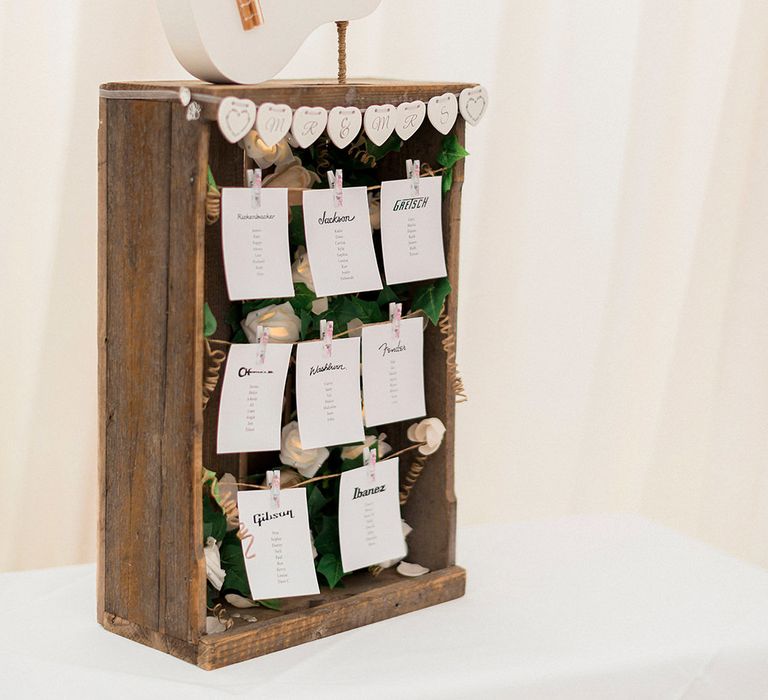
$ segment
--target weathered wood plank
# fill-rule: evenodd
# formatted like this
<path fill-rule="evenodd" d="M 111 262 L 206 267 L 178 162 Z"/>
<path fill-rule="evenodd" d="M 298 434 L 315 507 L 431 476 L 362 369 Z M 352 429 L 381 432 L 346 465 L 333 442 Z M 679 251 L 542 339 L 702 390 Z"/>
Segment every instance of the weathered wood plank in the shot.
<path fill-rule="evenodd" d="M 99 423 L 98 464 L 99 500 L 97 554 L 97 617 L 101 622 L 104 611 L 105 581 L 105 530 L 106 460 L 105 456 L 107 415 L 106 407 L 107 339 L 107 193 L 108 186 L 107 173 L 108 140 L 107 135 L 107 101 L 100 98 L 99 107 L 98 155 L 98 188 L 99 196 L 98 219 L 98 269 L 97 273 L 98 289 L 98 322 L 97 333 L 98 355 L 98 401 Z"/>
<path fill-rule="evenodd" d="M 105 539 L 106 572 L 104 602 L 106 610 L 145 628 L 157 630 L 159 610 L 158 589 L 162 450 L 164 411 L 166 398 L 168 250 L 170 183 L 168 176 L 171 142 L 169 132 L 171 104 L 152 102 L 110 101 L 107 106 L 107 205 L 106 263 L 107 271 L 106 330 Z"/>
<path fill-rule="evenodd" d="M 202 493 L 201 484 L 202 462 L 202 349 L 203 317 L 204 213 L 203 209 L 208 153 L 208 129 L 186 121 L 182 105 L 173 105 L 170 127 L 170 216 L 168 240 L 168 278 L 166 324 L 166 372 L 164 380 L 165 399 L 162 432 L 162 490 L 159 563 L 159 631 L 182 640 L 197 641 L 205 629 L 205 567 L 202 549 Z"/>
<path fill-rule="evenodd" d="M 417 579 L 405 579 L 379 586 L 373 585 L 370 589 L 348 598 L 221 633 L 203 637 L 198 648 L 198 665 L 204 669 L 211 670 L 377 622 L 461 597 L 465 592 L 466 572 L 458 566 L 431 573 Z"/>

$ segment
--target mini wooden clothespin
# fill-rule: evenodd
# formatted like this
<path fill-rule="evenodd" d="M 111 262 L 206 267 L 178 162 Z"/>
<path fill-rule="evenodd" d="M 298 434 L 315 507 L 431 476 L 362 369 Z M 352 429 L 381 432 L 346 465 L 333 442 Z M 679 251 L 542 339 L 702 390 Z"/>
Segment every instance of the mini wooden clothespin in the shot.
<path fill-rule="evenodd" d="M 320 320 L 320 328 L 321 340 L 323 344 L 323 353 L 324 357 L 330 359 L 332 356 L 333 335 L 334 325 L 333 321 Z"/>
<path fill-rule="evenodd" d="M 335 172 L 331 171 L 327 172 L 330 189 L 334 190 L 334 199 L 336 208 L 343 208 L 343 170 L 338 168 Z"/>
<path fill-rule="evenodd" d="M 272 503 L 274 508 L 279 509 L 280 507 L 280 499 L 281 483 L 280 470 L 267 471 L 266 475 L 268 484 L 269 484 Z"/>
<path fill-rule="evenodd" d="M 406 162 L 406 167 L 407 177 L 411 182 L 411 187 L 413 194 L 418 195 L 420 194 L 420 171 L 421 167 L 420 160 L 414 160 L 408 159 Z"/>
<path fill-rule="evenodd" d="M 389 309 L 390 321 L 392 325 L 393 336 L 396 340 L 400 339 L 401 332 L 402 310 L 402 303 L 391 302 Z"/>
<path fill-rule="evenodd" d="M 262 195 L 262 170 L 258 168 L 248 170 L 248 180 L 252 193 L 252 207 L 256 209 L 261 207 Z"/>
<path fill-rule="evenodd" d="M 258 325 L 257 330 L 257 338 L 259 345 L 257 358 L 259 364 L 264 364 L 266 357 L 267 346 L 270 338 L 269 329 Z"/>
<path fill-rule="evenodd" d="M 377 448 L 372 449 L 366 448 L 363 449 L 364 462 L 367 468 L 367 472 L 371 483 L 375 483 L 376 479 L 377 449 Z"/>

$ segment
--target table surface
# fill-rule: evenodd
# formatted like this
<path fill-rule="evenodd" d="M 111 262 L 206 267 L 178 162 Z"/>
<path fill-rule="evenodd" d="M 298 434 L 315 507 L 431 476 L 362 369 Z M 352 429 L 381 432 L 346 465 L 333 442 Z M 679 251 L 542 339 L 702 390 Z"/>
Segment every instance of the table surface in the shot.
<path fill-rule="evenodd" d="M 459 532 L 459 563 L 469 568 L 468 591 L 462 599 L 209 673 L 104 631 L 95 621 L 95 571 L 92 565 L 0 575 L 0 593 L 5 613 L 0 635 L 0 696 L 7 697 L 209 698 L 230 696 L 300 698 L 492 699 L 499 698 L 589 700 L 611 699 L 744 700 L 768 698 L 768 572 L 735 559 L 653 523 L 630 516 L 598 516 L 496 526 L 466 527 Z"/>

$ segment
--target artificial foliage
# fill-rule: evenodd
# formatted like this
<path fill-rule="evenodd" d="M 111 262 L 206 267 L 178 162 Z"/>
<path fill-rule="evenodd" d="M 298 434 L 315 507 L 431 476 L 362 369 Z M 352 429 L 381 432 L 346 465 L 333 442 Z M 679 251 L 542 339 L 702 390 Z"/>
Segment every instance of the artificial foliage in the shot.
<path fill-rule="evenodd" d="M 335 333 L 345 333 L 353 320 L 356 325 L 383 322 L 389 318 L 389 305 L 393 302 L 403 303 L 403 313 L 421 312 L 437 326 L 451 287 L 449 280 L 445 278 L 426 282 L 385 286 L 381 291 L 335 296 L 327 299 L 327 309 L 317 311 L 318 298 L 305 282 L 294 282 L 295 294 L 293 298 L 232 302 L 225 321 L 232 329 L 232 343 L 248 343 L 241 323 L 250 313 L 288 302 L 301 323 L 299 340 L 319 338 L 321 319 L 333 320 Z M 363 136 L 345 150 L 337 149 L 325 136 L 308 149 L 296 149 L 290 152 L 313 179 L 313 188 L 326 188 L 325 171 L 343 168 L 345 186 L 376 186 L 382 182 L 376 167 L 388 156 L 401 150 L 403 142 L 394 134 L 383 146 L 376 146 Z M 238 530 L 227 527 L 226 505 L 222 500 L 215 472 L 206 470 L 203 477 L 203 545 L 213 538 L 217 542 L 222 568 L 226 573 L 220 592 L 208 582 L 208 607 L 212 607 L 230 592 L 251 599 Z M 311 533 L 316 551 L 315 565 L 320 583 L 332 588 L 343 585 L 344 573 L 342 569 L 338 529 L 339 478 L 313 481 L 306 486 Z M 434 167 L 441 166 L 444 195 L 452 188 L 454 166 L 468 154 L 453 134 L 444 139 Z M 363 465 L 362 451 L 352 459 L 341 455 L 353 446 L 329 447 L 329 455 L 314 476 L 337 474 Z M 289 234 L 292 258 L 305 243 L 303 215 L 301 206 L 291 206 L 290 211 Z M 206 303 L 204 309 L 204 332 L 206 337 L 213 336 L 219 324 Z M 369 448 L 378 447 L 384 436 L 369 428 Z M 280 601 L 256 601 L 263 606 L 279 610 Z M 259 473 L 248 478 L 254 484 L 262 484 L 266 475 Z M 374 236 L 378 257 L 381 261 L 380 236 Z M 214 174 L 209 171 L 209 186 L 217 190 Z M 275 454 L 274 468 L 285 468 Z M 292 421 L 296 417 L 294 403 Z"/>

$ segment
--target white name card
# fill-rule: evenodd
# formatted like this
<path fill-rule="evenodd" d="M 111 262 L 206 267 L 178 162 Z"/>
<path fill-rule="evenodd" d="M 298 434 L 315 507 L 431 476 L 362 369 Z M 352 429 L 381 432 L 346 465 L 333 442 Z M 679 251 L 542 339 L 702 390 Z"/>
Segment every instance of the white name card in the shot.
<path fill-rule="evenodd" d="M 396 338 L 391 323 L 365 326 L 362 333 L 362 366 L 365 425 L 369 427 L 382 425 L 424 416 L 426 412 L 425 401 L 423 351 L 423 321 L 420 317 L 400 321 L 400 339 Z"/>
<path fill-rule="evenodd" d="M 381 225 L 382 247 L 386 280 L 389 285 L 445 277 L 447 273 L 446 269 L 442 225 L 442 177 L 427 177 L 419 179 L 419 192 L 414 192 L 411 179 L 382 182 L 381 207 Z"/>
<path fill-rule="evenodd" d="M 229 350 L 222 388 L 217 435 L 217 452 L 221 454 L 280 450 L 280 442 L 282 407 L 287 375 L 293 344 L 269 343 L 265 349 L 264 363 L 259 363 L 259 344 L 232 344 Z"/>
<path fill-rule="evenodd" d="M 366 188 L 362 187 L 343 188 L 343 206 L 337 208 L 333 190 L 312 190 L 303 192 L 305 234 L 308 254 L 316 293 L 318 297 L 338 295 L 383 289 L 375 255 Z"/>
<path fill-rule="evenodd" d="M 294 297 L 289 246 L 288 209 L 287 190 L 283 188 L 263 188 L 261 192 L 261 203 L 259 207 L 254 206 L 252 189 L 246 188 L 224 188 L 222 198 L 222 239 L 226 280 L 230 300 L 281 298 Z"/>
<path fill-rule="evenodd" d="M 296 378 L 297 408 L 300 440 L 303 449 L 364 442 L 360 384 L 360 338 L 347 338 L 332 341 L 332 352 L 330 357 L 325 356 L 322 342 L 307 342 L 298 344 Z"/>
<path fill-rule="evenodd" d="M 246 529 L 242 540 L 247 576 L 252 599 L 263 600 L 315 594 L 320 593 L 314 565 L 309 524 L 306 491 L 303 487 L 281 490 L 279 507 L 275 507 L 270 491 L 239 491 L 237 497 L 240 522 Z"/>
<path fill-rule="evenodd" d="M 371 480 L 366 466 L 342 473 L 339 495 L 339 533 L 343 568 L 346 573 L 389 560 L 403 558 L 406 553 L 406 545 L 402 530 L 398 488 L 398 458 L 378 462 L 375 466 L 375 479 Z"/>

